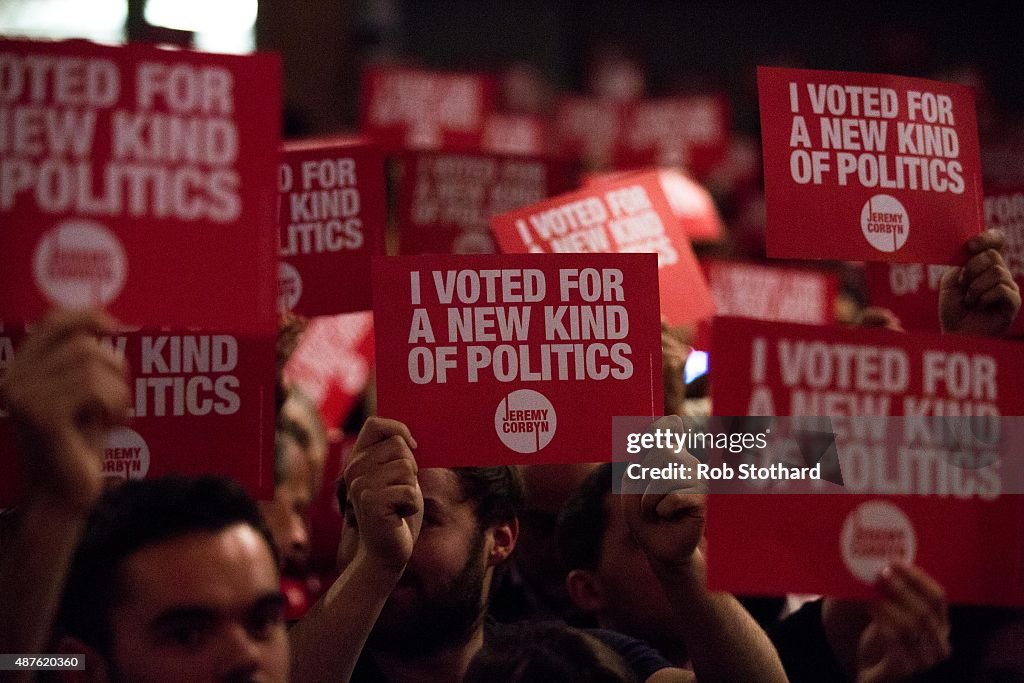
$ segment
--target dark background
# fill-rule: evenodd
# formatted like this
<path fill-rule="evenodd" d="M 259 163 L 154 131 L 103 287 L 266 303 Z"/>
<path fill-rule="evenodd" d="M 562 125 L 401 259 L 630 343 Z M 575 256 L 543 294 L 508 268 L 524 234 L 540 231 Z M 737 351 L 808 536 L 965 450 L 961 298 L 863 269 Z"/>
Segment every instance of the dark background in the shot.
<path fill-rule="evenodd" d="M 983 76 L 984 89 L 1001 113 L 1024 118 L 1024 7 L 1010 2 L 998 8 L 972 3 L 953 5 L 934 3 L 839 3 L 789 2 L 783 6 L 720 2 L 533 0 L 364 0 L 360 2 L 325 2 L 321 0 L 262 0 L 257 25 L 257 46 L 282 51 L 285 55 L 287 107 L 305 133 L 355 128 L 357 115 L 358 76 L 363 65 L 383 58 L 449 69 L 498 70 L 517 59 L 533 64 L 560 91 L 584 89 L 587 65 L 595 49 L 617 46 L 646 66 L 648 94 L 655 96 L 681 90 L 721 90 L 731 97 L 738 129 L 754 132 L 757 126 L 754 68 L 759 63 L 813 68 L 872 71 L 948 78 L 954 70 L 968 65 Z"/>

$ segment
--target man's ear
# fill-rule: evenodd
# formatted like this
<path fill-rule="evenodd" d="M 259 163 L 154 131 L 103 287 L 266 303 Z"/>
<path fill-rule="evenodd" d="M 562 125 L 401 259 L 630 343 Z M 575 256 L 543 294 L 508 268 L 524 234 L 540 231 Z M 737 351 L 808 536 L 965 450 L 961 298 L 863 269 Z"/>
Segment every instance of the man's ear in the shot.
<path fill-rule="evenodd" d="M 67 670 L 57 673 L 58 679 L 64 683 L 106 683 L 111 680 L 107 661 L 94 648 L 71 636 L 62 636 L 58 642 L 56 654 L 65 655 L 75 655 L 81 657 L 84 661 L 84 670 Z"/>
<path fill-rule="evenodd" d="M 605 608 L 605 594 L 601 580 L 594 572 L 584 569 L 575 569 L 570 571 L 566 578 L 566 589 L 571 600 L 583 611 L 589 614 L 596 614 Z"/>
<path fill-rule="evenodd" d="M 518 518 L 512 518 L 511 520 L 491 527 L 488 531 L 491 541 L 487 559 L 488 566 L 497 566 L 507 560 L 515 548 L 519 533 L 519 523 Z"/>

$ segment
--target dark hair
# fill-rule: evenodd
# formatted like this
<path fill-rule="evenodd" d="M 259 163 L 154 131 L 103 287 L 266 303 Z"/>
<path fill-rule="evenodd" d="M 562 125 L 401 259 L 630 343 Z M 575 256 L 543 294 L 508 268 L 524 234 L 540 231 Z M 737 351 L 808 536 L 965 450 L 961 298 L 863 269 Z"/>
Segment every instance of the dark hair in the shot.
<path fill-rule="evenodd" d="M 502 682 L 567 681 L 586 683 L 633 683 L 636 678 L 618 653 L 603 642 L 581 630 L 555 623 L 517 624 L 502 631 L 500 635 L 489 639 L 471 662 L 464 678 L 464 683 Z"/>
<path fill-rule="evenodd" d="M 557 544 L 561 562 L 565 570 L 582 569 L 595 570 L 600 561 L 601 548 L 608 522 L 608 516 L 605 503 L 612 489 L 612 463 L 604 463 L 590 473 L 570 500 L 565 505 L 560 515 L 557 530 Z"/>
<path fill-rule="evenodd" d="M 472 504 L 477 521 L 478 529 L 483 529 L 518 518 L 522 510 L 525 496 L 525 484 L 521 473 L 518 468 L 510 466 L 499 467 L 471 467 L 451 468 L 452 472 L 456 475 L 464 501 Z M 347 502 L 347 492 L 346 483 L 343 477 L 338 479 L 336 493 L 340 510 L 344 512 Z"/>
<path fill-rule="evenodd" d="M 276 561 L 276 551 L 270 534 L 255 502 L 235 481 L 219 477 L 196 477 L 169 476 L 150 480 L 129 481 L 107 491 L 91 514 L 73 559 L 58 614 L 58 634 L 76 637 L 106 656 L 112 651 L 110 613 L 123 597 L 120 592 L 121 569 L 127 559 L 142 548 L 197 532 L 217 532 L 237 524 L 245 524 L 257 530 L 265 540 Z"/>
<path fill-rule="evenodd" d="M 452 468 L 459 481 L 462 496 L 473 505 L 479 529 L 483 529 L 517 519 L 523 508 L 525 496 L 525 483 L 521 472 L 517 467 L 509 466 L 499 467 L 472 467 Z"/>

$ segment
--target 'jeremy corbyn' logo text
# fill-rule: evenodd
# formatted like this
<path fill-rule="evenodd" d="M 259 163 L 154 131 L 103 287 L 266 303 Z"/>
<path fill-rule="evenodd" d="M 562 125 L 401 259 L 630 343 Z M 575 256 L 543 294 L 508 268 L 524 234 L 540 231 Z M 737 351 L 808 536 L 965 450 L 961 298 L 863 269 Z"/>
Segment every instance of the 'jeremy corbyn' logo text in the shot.
<path fill-rule="evenodd" d="M 498 436 L 507 447 L 519 453 L 536 453 L 549 444 L 554 435 L 557 423 L 555 411 L 550 401 L 544 395 L 532 390 L 525 389 L 512 392 L 500 402 L 495 413 L 495 428 Z"/>

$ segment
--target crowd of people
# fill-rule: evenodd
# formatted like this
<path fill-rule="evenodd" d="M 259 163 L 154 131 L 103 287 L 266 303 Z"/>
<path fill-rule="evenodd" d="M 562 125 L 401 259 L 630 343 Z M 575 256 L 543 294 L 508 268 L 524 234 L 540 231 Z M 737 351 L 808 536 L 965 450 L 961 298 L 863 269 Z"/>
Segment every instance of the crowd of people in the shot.
<path fill-rule="evenodd" d="M 78 671 L 0 671 L 0 680 L 150 681 L 513 682 L 583 681 L 597 683 L 895 681 L 962 681 L 969 683 L 1024 681 L 1024 610 L 950 605 L 943 586 L 922 566 L 894 563 L 882 569 L 870 602 L 827 596 L 737 596 L 708 589 L 705 529 L 709 495 L 691 482 L 618 482 L 612 463 L 420 469 L 415 432 L 387 415 L 357 415 L 343 425 L 324 425 L 316 404 L 284 380 L 281 372 L 301 333 L 301 321 L 285 315 L 279 340 L 273 498 L 256 501 L 236 481 L 216 476 L 110 480 L 103 473 L 104 448 L 111 430 L 130 423 L 132 396 L 128 363 L 101 337 L 117 333 L 121 325 L 102 310 L 54 310 L 34 325 L 2 375 L 0 397 L 19 439 L 23 498 L 16 509 L 0 516 L 0 653 L 75 655 L 85 664 Z M 1022 297 L 1005 259 L 1006 236 L 989 229 L 964 244 L 963 266 L 948 269 L 939 286 L 939 325 L 944 333 L 1002 338 L 1019 312 Z M 745 211 L 763 215 L 763 194 L 749 187 L 750 202 L 735 188 L 758 174 L 734 159 L 706 183 L 734 205 L 725 213 L 735 256 L 763 255 L 763 224 Z M 682 415 L 711 412 L 710 396 L 682 378 L 690 340 L 679 330 L 662 327 L 664 410 L 654 428 L 683 431 Z M 326 488 L 337 500 L 332 525 L 339 528 L 336 556 L 324 572 L 316 550 L 335 537 L 320 537 L 311 519 Z M 609 67 L 595 72 L 625 99 L 641 96 L 644 75 L 631 73 L 629 60 L 609 58 Z M 846 323 L 902 332 L 898 317 L 860 301 Z M 694 464 L 690 453 L 655 448 L 639 456 L 647 464 Z M 543 105 L 533 73 L 519 74 L 523 112 Z M 355 435 L 339 467 L 329 454 L 332 432 Z M 950 529 L 949 552 L 957 552 L 957 530 Z"/>
<path fill-rule="evenodd" d="M 105 313 L 55 311 L 34 327 L 7 370 L 2 390 L 20 437 L 26 494 L 0 556 L 0 652 L 81 654 L 87 680 L 617 681 L 1014 680 L 1009 658 L 1020 643 L 1020 612 L 950 608 L 940 585 L 922 568 L 895 564 L 882 571 L 873 603 L 820 598 L 786 611 L 780 600 L 744 600 L 707 590 L 703 533 L 708 495 L 690 485 L 628 487 L 614 495 L 611 464 L 418 469 L 415 437 L 404 424 L 379 415 L 365 419 L 335 487 L 344 522 L 337 554 L 337 577 L 314 606 L 293 621 L 287 614 L 280 576 L 300 572 L 310 554 L 308 510 L 323 477 L 326 434 L 312 407 L 297 394 L 281 402 L 278 419 L 274 499 L 256 503 L 232 481 L 215 477 L 165 477 L 106 486 L 101 467 L 106 434 L 128 420 L 130 400 L 126 362 L 98 338 L 118 327 Z M 992 230 L 970 239 L 965 266 L 950 271 L 943 283 L 940 310 L 944 332 L 998 335 L 1006 331 L 1020 307 L 1020 294 L 1000 253 L 1003 237 Z M 867 324 L 897 327 L 891 314 L 869 310 Z M 655 449 L 644 457 L 660 462 L 693 458 Z M 655 427 L 683 430 L 679 416 L 668 414 Z M 668 392 L 667 407 L 686 402 Z M 666 353 L 681 347 L 668 339 Z"/>

